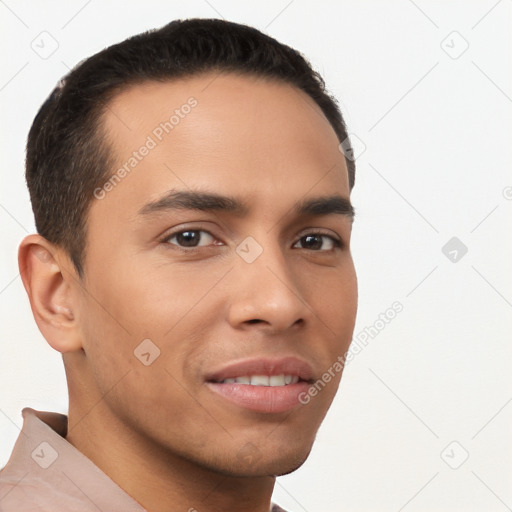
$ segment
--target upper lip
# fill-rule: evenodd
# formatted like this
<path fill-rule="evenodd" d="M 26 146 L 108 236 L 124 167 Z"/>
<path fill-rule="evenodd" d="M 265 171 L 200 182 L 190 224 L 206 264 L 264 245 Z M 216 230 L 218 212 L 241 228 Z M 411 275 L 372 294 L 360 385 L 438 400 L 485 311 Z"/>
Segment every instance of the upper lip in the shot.
<path fill-rule="evenodd" d="M 265 375 L 269 376 L 286 375 L 298 376 L 300 380 L 310 381 L 313 376 L 313 371 L 311 365 L 305 361 L 296 357 L 290 356 L 279 358 L 255 358 L 234 362 L 227 365 L 218 370 L 214 371 L 206 376 L 206 381 L 220 382 L 228 378 L 234 378 L 242 376 Z"/>

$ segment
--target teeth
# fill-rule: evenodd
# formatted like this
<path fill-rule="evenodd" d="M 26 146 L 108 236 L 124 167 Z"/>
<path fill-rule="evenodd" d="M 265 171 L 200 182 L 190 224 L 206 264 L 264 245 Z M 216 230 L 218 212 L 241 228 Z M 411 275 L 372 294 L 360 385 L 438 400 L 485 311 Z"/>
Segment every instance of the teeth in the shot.
<path fill-rule="evenodd" d="M 223 380 L 222 383 L 236 383 L 253 385 L 258 386 L 271 386 L 271 387 L 288 385 L 297 383 L 299 380 L 299 376 L 285 375 L 266 376 L 264 375 L 255 375 L 251 376 L 244 376 L 233 378 L 228 378 Z"/>
<path fill-rule="evenodd" d="M 285 376 L 283 375 L 279 375 L 277 376 L 270 376 L 269 379 L 269 385 L 272 386 L 284 386 L 285 384 Z"/>
<path fill-rule="evenodd" d="M 250 384 L 252 385 L 259 386 L 269 386 L 270 384 L 270 379 L 268 376 L 260 375 L 253 375 L 255 376 L 251 376 Z"/>

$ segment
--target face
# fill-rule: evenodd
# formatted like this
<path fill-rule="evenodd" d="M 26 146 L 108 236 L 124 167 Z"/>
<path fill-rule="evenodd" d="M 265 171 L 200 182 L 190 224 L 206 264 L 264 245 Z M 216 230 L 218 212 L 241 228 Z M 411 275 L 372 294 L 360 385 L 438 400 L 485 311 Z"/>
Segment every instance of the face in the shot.
<path fill-rule="evenodd" d="M 330 124 L 310 97 L 289 85 L 231 74 L 194 77 L 170 83 L 150 83 L 134 86 L 113 99 L 104 117 L 104 128 L 118 164 L 112 170 L 116 177 L 97 190 L 88 217 L 88 244 L 85 265 L 85 288 L 79 288 L 79 323 L 86 363 L 80 368 L 89 384 L 78 396 L 85 402 L 84 393 L 101 397 L 112 418 L 166 453 L 178 455 L 201 466 L 230 475 L 276 475 L 291 472 L 303 463 L 311 449 L 317 431 L 333 399 L 342 374 L 332 366 L 347 351 L 353 332 L 357 303 L 357 281 L 350 251 L 351 223 L 347 167 Z M 312 382 L 323 381 L 316 394 L 305 399 Z M 321 378 L 331 368 L 330 378 Z"/>

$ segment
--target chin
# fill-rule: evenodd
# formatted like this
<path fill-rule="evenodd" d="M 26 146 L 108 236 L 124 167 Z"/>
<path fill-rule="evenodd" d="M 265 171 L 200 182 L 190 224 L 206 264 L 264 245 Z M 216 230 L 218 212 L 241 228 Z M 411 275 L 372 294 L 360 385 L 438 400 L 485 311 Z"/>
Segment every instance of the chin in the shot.
<path fill-rule="evenodd" d="M 234 460 L 228 461 L 224 461 L 224 464 L 220 464 L 218 458 L 215 464 L 208 464 L 210 468 L 226 476 L 247 477 L 282 476 L 293 472 L 302 466 L 309 456 L 312 446 L 305 448 L 302 447 L 293 451 L 289 449 L 277 452 L 273 450 L 266 453 L 256 452 L 251 455 L 238 454 Z"/>
<path fill-rule="evenodd" d="M 291 460 L 284 461 L 277 469 L 278 470 L 271 473 L 277 476 L 281 476 L 289 474 L 295 471 L 301 467 L 305 462 L 309 456 L 310 450 L 305 454 L 301 454 L 301 456 Z"/>

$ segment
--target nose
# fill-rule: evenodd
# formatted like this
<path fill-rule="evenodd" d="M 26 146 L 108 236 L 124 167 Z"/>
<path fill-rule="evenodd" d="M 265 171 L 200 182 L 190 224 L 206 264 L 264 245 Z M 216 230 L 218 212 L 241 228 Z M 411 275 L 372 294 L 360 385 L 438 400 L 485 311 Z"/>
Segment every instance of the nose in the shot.
<path fill-rule="evenodd" d="M 293 275 L 292 269 L 277 244 L 262 244 L 263 252 L 250 264 L 242 257 L 237 258 L 235 267 L 231 273 L 237 285 L 232 290 L 228 316 L 230 324 L 235 328 L 254 329 L 263 329 L 269 333 L 280 332 L 290 328 L 297 328 L 310 320 L 311 310 L 305 299 L 298 276 Z"/>

